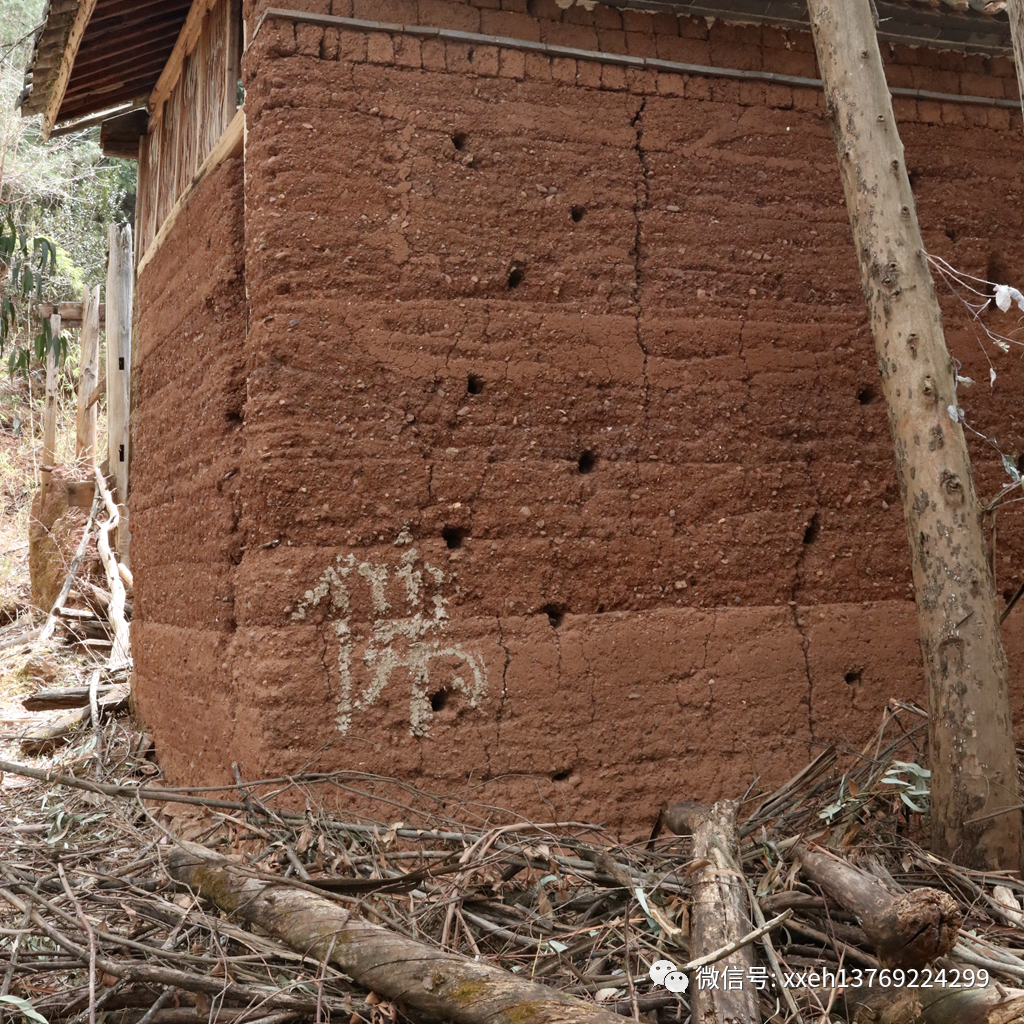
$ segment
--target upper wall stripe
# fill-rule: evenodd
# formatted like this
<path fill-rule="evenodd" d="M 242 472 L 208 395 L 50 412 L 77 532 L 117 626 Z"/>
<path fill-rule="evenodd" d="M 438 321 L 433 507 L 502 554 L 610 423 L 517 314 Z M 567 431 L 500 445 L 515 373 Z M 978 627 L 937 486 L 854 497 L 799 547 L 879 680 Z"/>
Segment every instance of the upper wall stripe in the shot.
<path fill-rule="evenodd" d="M 445 39 L 458 42 L 470 42 L 544 54 L 548 56 L 586 60 L 638 69 L 710 77 L 737 78 L 805 88 L 824 88 L 821 79 L 758 71 L 722 68 L 573 48 L 520 39 L 425 26 L 380 22 L 287 9 L 268 8 L 261 15 L 250 40 L 249 47 L 254 43 L 266 21 L 274 18 L 307 24 L 369 32 L 379 32 Z M 916 99 L 1021 109 L 1021 102 L 1009 99 L 938 92 L 910 88 L 890 87 L 890 95 Z"/>

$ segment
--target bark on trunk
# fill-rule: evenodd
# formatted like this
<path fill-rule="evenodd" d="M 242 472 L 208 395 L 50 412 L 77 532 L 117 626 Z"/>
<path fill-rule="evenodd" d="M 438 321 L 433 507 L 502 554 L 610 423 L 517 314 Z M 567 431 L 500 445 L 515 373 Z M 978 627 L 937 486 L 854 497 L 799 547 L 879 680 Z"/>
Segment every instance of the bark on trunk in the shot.
<path fill-rule="evenodd" d="M 455 1024 L 621 1024 L 621 1018 L 583 1000 L 527 980 L 490 965 L 455 953 L 445 953 L 354 916 L 339 904 L 312 893 L 243 876 L 232 872 L 229 860 L 195 844 L 184 844 L 169 855 L 169 870 L 174 879 L 188 884 L 235 918 L 250 923 L 302 953 L 321 960 L 328 958 L 359 984 L 430 1019 L 451 1021 Z"/>
<path fill-rule="evenodd" d="M 849 212 L 892 431 L 912 563 L 930 713 L 929 734 L 932 793 L 932 844 L 934 852 L 974 868 L 1021 868 L 1021 822 L 1015 752 L 1007 684 L 1007 670 L 978 502 L 963 432 L 958 419 L 953 366 L 945 344 L 941 320 L 881 62 L 869 0 L 808 0 L 812 29 Z"/>
<path fill-rule="evenodd" d="M 1022 111 L 1024 111 L 1024 0 L 1007 0 L 1006 8 L 1010 23 L 1018 84 L 1021 99 Z"/>
<path fill-rule="evenodd" d="M 670 809 L 676 816 L 670 826 L 679 834 L 681 828 L 689 828 L 693 834 L 693 862 L 703 865 L 691 876 L 691 958 L 695 960 L 741 938 L 752 930 L 744 884 L 724 850 L 737 861 L 735 831 L 738 801 L 721 801 L 709 809 L 695 804 L 675 805 Z M 721 980 L 715 988 L 695 985 L 692 993 L 693 1024 L 760 1024 L 757 990 L 749 981 L 749 970 L 754 964 L 752 949 L 748 945 L 712 965 L 719 972 L 731 971 L 740 982 L 738 989 L 729 989 Z"/>
<path fill-rule="evenodd" d="M 857 916 L 883 967 L 911 969 L 919 969 L 951 951 L 956 943 L 962 917 L 956 902 L 949 894 L 930 888 L 920 888 L 906 894 L 892 895 L 881 881 L 825 851 L 798 846 L 796 851 L 805 874 L 843 907 Z"/>
<path fill-rule="evenodd" d="M 929 989 L 882 989 L 876 986 L 849 989 L 839 1001 L 840 1008 L 845 1001 L 846 1019 L 856 1024 L 1024 1024 L 1024 990 L 990 987 L 957 989 L 937 987 Z"/>

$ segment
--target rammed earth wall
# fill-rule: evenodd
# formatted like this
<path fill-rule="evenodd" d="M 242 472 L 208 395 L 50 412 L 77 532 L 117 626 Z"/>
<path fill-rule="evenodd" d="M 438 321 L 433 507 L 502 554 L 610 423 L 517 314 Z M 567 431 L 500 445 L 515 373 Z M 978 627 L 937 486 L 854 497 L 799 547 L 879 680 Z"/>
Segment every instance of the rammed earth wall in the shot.
<path fill-rule="evenodd" d="M 397 777 L 456 798 L 633 828 L 666 798 L 710 798 L 779 783 L 829 740 L 850 752 L 869 741 L 888 698 L 923 699 L 906 539 L 832 140 L 817 92 L 727 79 L 658 74 L 489 46 L 266 20 L 247 51 L 244 205 L 235 164 L 206 184 L 140 281 L 140 361 L 132 516 L 139 586 L 135 624 L 139 704 L 173 780 L 228 779 L 233 759 L 251 776 L 342 768 Z M 929 250 L 978 276 L 1022 277 L 1020 117 L 1005 109 L 898 100 L 896 107 Z M 320 13 L 544 40 L 558 45 L 815 76 L 810 37 L 685 19 L 512 0 L 306 3 Z M 948 92 L 1015 95 L 1010 63 L 895 47 L 887 54 L 893 83 Z M 962 397 L 972 425 L 1015 457 L 1024 447 L 1019 362 L 1001 356 L 998 381 Z M 970 376 L 987 383 L 989 368 L 957 299 L 944 291 L 950 344 Z M 1016 589 L 1024 563 L 1024 534 L 1013 511 L 999 517 L 998 586 Z M 1006 477 L 993 449 L 974 443 L 979 490 L 992 495 Z M 1022 635 L 1010 618 L 1008 639 L 1020 720 Z M 1014 317 L 985 313 L 988 327 L 1014 330 Z"/>

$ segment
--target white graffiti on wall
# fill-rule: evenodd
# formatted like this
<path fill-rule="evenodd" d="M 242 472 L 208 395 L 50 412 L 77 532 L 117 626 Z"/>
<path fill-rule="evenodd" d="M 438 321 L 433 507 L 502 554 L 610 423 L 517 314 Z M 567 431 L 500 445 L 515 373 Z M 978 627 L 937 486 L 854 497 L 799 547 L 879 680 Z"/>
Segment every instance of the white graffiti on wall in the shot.
<path fill-rule="evenodd" d="M 354 715 L 372 706 L 398 670 L 407 670 L 412 683 L 409 713 L 410 732 L 415 736 L 427 736 L 432 717 L 431 692 L 458 690 L 465 694 L 471 707 L 475 707 L 486 691 L 486 672 L 481 658 L 458 645 L 444 644 L 443 636 L 449 616 L 443 587 L 451 578 L 439 569 L 425 563 L 416 568 L 417 554 L 412 548 L 404 553 L 398 566 L 356 561 L 355 557 L 338 555 L 335 564 L 328 566 L 290 618 L 295 621 L 305 620 L 310 610 L 324 603 L 328 610 L 327 617 L 338 644 L 337 661 L 339 688 L 337 727 L 343 736 L 349 732 Z M 367 587 L 374 614 L 365 637 L 356 636 L 351 619 L 351 587 Z M 399 581 L 406 607 L 394 618 L 388 596 L 389 579 Z M 431 680 L 431 665 L 458 666 L 459 675 Z M 366 667 L 365 679 L 361 688 L 356 682 L 358 659 Z M 361 657 L 357 659 L 357 647 L 363 643 Z"/>

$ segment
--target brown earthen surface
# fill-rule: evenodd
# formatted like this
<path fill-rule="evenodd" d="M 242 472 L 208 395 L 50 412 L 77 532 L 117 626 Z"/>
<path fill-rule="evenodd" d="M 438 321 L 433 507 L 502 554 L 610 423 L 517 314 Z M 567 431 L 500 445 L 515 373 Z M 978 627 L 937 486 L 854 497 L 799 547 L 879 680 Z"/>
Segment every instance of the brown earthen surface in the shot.
<path fill-rule="evenodd" d="M 660 75 L 482 47 L 268 22 L 247 55 L 244 227 L 240 165 L 231 162 L 204 184 L 142 278 L 132 502 L 137 702 L 173 780 L 228 779 L 232 759 L 251 777 L 315 767 L 398 776 L 430 790 L 526 813 L 597 819 L 632 829 L 663 801 L 714 798 L 779 783 L 829 740 L 856 751 L 874 734 L 887 698 L 923 699 L 908 562 L 889 439 L 831 140 L 816 93 L 733 81 Z M 1023 265 L 1018 134 L 1006 111 L 911 104 L 897 110 L 928 248 L 971 274 L 1017 278 Z M 333 13 L 546 39 L 568 45 L 814 75 L 808 38 L 595 9 L 356 1 Z M 961 398 L 970 423 L 1015 459 L 1024 448 L 1020 363 L 1001 356 L 993 390 L 985 355 L 958 299 L 943 292 L 950 347 L 979 385 Z M 965 58 L 946 70 L 893 49 L 890 72 L 934 71 L 933 89 L 1012 80 Z M 1024 537 L 1013 511 L 1000 515 L 997 557 L 1000 590 L 1019 584 Z M 1007 478 L 993 447 L 972 441 L 980 493 L 992 495 Z M 1024 636 L 1009 620 L 1010 665 L 1020 666 Z M 1012 331 L 1012 317 L 986 314 L 988 327 Z M 1014 709 L 1024 712 L 1020 672 L 1015 666 Z"/>

